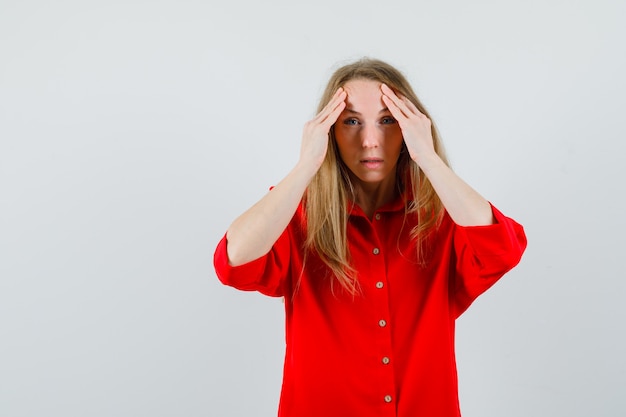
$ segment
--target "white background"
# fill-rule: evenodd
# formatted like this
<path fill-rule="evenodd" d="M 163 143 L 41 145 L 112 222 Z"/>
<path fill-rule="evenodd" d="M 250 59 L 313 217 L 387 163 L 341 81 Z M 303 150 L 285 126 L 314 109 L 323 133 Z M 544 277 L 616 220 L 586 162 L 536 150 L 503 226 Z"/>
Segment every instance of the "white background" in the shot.
<path fill-rule="evenodd" d="M 88 1 L 0 0 L 0 415 L 4 417 L 193 416 L 275 416 L 284 352 L 283 307 L 279 300 L 226 288 L 217 281 L 212 264 L 213 249 L 231 221 L 284 176 L 297 160 L 302 126 L 313 114 L 328 76 L 341 64 L 364 55 L 388 60 L 406 74 L 438 125 L 455 170 L 499 208 L 525 226 L 530 244 L 521 264 L 481 298 L 457 323 L 461 405 L 465 417 L 620 416 L 626 414 L 626 346 L 624 320 L 624 177 L 626 89 L 626 2 L 614 0 L 439 1 L 312 1 L 305 5 L 292 1 Z"/>

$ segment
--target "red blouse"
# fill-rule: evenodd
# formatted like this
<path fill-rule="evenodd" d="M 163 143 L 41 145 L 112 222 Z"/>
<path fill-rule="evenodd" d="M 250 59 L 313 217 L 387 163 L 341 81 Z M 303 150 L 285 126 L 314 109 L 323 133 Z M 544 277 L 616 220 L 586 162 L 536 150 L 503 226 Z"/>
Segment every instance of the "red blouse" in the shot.
<path fill-rule="evenodd" d="M 404 202 L 400 199 L 376 211 L 371 222 L 357 205 L 351 212 L 347 231 L 351 258 L 358 275 L 361 293 L 352 297 L 335 282 L 331 291 L 329 271 L 318 259 L 308 258 L 303 270 L 304 214 L 301 206 L 287 228 L 267 255 L 241 266 L 233 267 L 228 264 L 225 236 L 217 246 L 213 262 L 219 278 L 224 284 L 243 290 L 255 290 L 267 295 L 285 297 L 286 323 L 286 348 L 283 382 L 278 415 L 282 417 L 460 417 L 454 345 L 455 320 L 482 293 L 519 262 L 526 245 L 526 237 L 521 226 L 492 207 L 496 225 L 465 227 L 457 226 L 447 214 L 430 241 L 431 252 L 428 264 L 424 266 L 416 262 L 415 244 L 409 236 L 415 218 L 405 218 Z"/>

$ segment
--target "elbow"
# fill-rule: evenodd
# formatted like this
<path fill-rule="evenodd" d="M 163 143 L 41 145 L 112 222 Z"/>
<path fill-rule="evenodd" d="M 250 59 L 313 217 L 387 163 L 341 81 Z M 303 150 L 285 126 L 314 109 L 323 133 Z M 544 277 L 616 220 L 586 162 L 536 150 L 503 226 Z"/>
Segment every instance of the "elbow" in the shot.
<path fill-rule="evenodd" d="M 226 260 L 229 266 L 236 267 L 244 264 L 249 261 L 241 254 L 241 250 L 235 245 L 231 243 L 227 243 L 226 250 Z"/>
<path fill-rule="evenodd" d="M 241 247 L 237 243 L 236 233 L 233 233 L 230 228 L 225 235 L 222 241 L 222 249 L 223 255 L 228 266 L 235 267 L 243 264 L 246 262 L 242 258 L 242 251 Z M 232 235 L 235 234 L 235 237 Z"/>
<path fill-rule="evenodd" d="M 238 232 L 234 232 L 229 229 L 224 239 L 224 252 L 230 267 L 237 267 L 254 261 L 268 254 L 272 248 L 272 244 L 268 244 L 266 240 L 248 233 L 244 234 Z"/>

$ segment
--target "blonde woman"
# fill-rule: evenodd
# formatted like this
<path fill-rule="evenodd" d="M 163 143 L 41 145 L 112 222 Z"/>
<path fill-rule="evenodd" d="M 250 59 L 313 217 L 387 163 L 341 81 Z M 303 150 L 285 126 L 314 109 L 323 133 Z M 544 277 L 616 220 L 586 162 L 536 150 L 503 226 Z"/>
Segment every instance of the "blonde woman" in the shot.
<path fill-rule="evenodd" d="M 305 124 L 299 161 L 278 185 L 231 224 L 216 250 L 214 262 L 218 277 L 225 285 L 285 298 L 286 322 L 286 351 L 279 417 L 412 417 L 419 416 L 460 417 L 454 347 L 455 320 L 475 299 L 518 263 L 527 244 L 522 226 L 502 214 L 449 168 L 434 124 L 403 75 L 391 65 L 374 59 L 363 59 L 338 69 L 331 77 L 315 118 Z"/>

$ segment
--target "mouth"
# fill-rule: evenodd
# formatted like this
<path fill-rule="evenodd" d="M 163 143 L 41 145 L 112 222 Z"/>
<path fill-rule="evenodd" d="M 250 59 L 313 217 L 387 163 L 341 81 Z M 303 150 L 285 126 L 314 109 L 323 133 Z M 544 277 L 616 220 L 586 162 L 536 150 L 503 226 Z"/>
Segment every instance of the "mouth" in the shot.
<path fill-rule="evenodd" d="M 370 169 L 375 169 L 379 167 L 383 164 L 383 159 L 377 158 L 364 158 L 366 159 L 361 159 L 360 162 L 362 164 L 366 167 Z"/>

